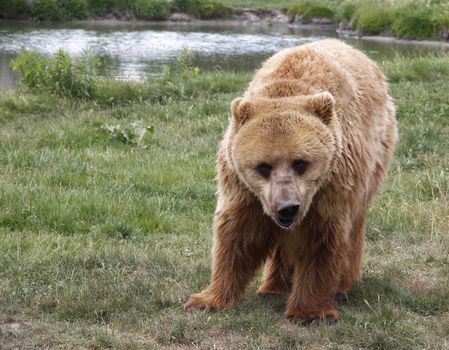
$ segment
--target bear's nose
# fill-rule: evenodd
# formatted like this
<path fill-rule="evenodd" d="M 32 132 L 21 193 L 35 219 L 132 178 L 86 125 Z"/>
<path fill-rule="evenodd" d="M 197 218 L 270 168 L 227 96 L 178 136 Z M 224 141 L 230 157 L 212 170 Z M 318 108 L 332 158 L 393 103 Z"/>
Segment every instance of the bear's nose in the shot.
<path fill-rule="evenodd" d="M 286 228 L 288 228 L 294 221 L 299 211 L 300 207 L 300 203 L 296 201 L 285 201 L 287 202 L 282 202 L 278 203 L 276 207 L 277 213 L 277 220 L 280 225 Z"/>

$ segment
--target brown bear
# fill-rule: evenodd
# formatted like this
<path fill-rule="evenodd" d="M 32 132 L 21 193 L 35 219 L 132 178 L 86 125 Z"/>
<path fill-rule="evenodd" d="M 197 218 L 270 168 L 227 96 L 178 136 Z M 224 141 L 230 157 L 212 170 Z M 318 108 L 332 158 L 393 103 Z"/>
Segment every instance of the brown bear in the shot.
<path fill-rule="evenodd" d="M 231 105 L 232 117 L 218 154 L 218 199 L 214 221 L 214 240 L 212 252 L 212 280 L 210 286 L 199 294 L 193 294 L 185 306 L 185 310 L 227 308 L 239 302 L 246 287 L 260 265 L 265 261 L 262 286 L 257 290 L 261 295 L 290 292 L 285 314 L 291 321 L 303 325 L 338 321 L 335 299 L 349 292 L 352 284 L 358 281 L 363 247 L 367 211 L 389 167 L 397 137 L 395 109 L 387 90 L 386 79 L 376 64 L 362 53 L 337 40 L 324 40 L 280 51 L 266 61 L 257 73 L 242 98 L 236 98 Z"/>

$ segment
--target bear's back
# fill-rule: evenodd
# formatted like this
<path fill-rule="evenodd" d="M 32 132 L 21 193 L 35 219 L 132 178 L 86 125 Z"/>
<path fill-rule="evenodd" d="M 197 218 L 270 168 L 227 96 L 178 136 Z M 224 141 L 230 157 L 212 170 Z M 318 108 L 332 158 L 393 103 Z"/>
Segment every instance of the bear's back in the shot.
<path fill-rule="evenodd" d="M 388 99 L 385 77 L 376 64 L 361 52 L 338 40 L 328 39 L 283 50 L 273 56 L 265 62 L 256 74 L 244 95 L 249 98 L 266 97 L 272 98 L 303 95 L 308 95 L 324 91 L 330 92 L 336 98 L 336 109 L 340 119 L 345 117 L 345 113 L 338 113 L 350 109 L 356 109 L 358 115 L 366 113 L 385 105 Z"/>

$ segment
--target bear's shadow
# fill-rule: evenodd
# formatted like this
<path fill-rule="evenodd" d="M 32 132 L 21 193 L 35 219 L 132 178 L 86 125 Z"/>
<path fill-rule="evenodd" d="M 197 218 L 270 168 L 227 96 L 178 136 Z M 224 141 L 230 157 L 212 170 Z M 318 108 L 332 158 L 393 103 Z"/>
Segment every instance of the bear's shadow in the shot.
<path fill-rule="evenodd" d="M 379 304 L 389 304 L 399 308 L 404 308 L 410 312 L 416 313 L 420 315 L 434 315 L 445 311 L 448 306 L 446 300 L 449 300 L 449 290 L 436 287 L 419 290 L 411 290 L 393 281 L 375 276 L 365 275 L 359 283 L 355 285 L 350 293 L 336 303 L 338 309 L 343 313 L 348 309 L 366 309 L 368 304 L 374 307 Z M 252 287 L 240 308 L 240 312 L 249 313 L 256 308 L 261 308 L 266 309 L 268 305 L 274 313 L 283 313 L 288 299 L 288 294 L 272 294 L 264 296 L 258 295 Z"/>

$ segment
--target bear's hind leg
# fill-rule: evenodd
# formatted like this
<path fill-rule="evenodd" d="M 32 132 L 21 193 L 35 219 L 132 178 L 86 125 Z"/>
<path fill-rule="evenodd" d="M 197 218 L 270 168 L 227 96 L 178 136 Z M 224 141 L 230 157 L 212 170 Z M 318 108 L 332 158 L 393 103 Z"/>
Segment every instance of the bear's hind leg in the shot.
<path fill-rule="evenodd" d="M 287 293 L 291 288 L 291 270 L 288 265 L 287 260 L 285 256 L 281 246 L 278 244 L 272 252 L 268 258 L 265 264 L 263 275 L 263 283 L 259 288 L 257 292 L 259 295 L 264 296 L 272 294 L 278 294 Z"/>
<path fill-rule="evenodd" d="M 346 265 L 342 274 L 339 286 L 335 296 L 336 301 L 344 300 L 350 292 L 353 285 L 360 281 L 360 269 L 363 251 L 367 210 L 363 208 L 359 213 L 353 223 L 350 235 L 349 242 L 350 247 L 348 259 L 345 265 Z"/>

